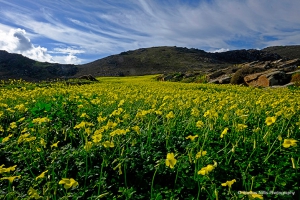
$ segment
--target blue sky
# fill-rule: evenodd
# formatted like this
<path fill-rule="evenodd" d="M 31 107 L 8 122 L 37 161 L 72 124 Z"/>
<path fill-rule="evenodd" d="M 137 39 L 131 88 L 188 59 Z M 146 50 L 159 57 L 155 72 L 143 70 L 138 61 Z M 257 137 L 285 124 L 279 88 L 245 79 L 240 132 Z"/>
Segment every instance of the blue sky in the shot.
<path fill-rule="evenodd" d="M 175 0 L 68 0 L 0 0 L 0 49 L 13 53 L 19 53 L 36 60 L 51 62 L 82 64 L 111 55 L 130 50 L 155 46 L 175 46 L 201 49 L 206 51 L 215 52 L 238 49 L 261 49 L 268 46 L 287 45 L 295 45 L 300 43 L 300 0 L 294 0 Z"/>

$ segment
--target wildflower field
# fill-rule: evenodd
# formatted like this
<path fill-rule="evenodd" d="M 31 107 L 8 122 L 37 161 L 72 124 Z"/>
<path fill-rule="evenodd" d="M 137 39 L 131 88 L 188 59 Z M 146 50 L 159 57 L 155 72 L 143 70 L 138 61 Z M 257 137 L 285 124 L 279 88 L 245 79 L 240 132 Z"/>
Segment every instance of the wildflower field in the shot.
<path fill-rule="evenodd" d="M 300 90 L 282 89 L 267 89 L 249 88 L 240 86 L 161 82 L 154 81 L 153 76 L 140 76 L 142 77 L 99 78 L 99 83 L 80 85 L 70 85 L 63 83 L 28 83 L 17 81 L 0 84 L 0 199 L 150 199 L 295 199 L 299 191 L 300 175 L 299 171 L 300 157 L 298 140 L 300 136 Z M 276 192 L 290 192 L 284 195 Z"/>

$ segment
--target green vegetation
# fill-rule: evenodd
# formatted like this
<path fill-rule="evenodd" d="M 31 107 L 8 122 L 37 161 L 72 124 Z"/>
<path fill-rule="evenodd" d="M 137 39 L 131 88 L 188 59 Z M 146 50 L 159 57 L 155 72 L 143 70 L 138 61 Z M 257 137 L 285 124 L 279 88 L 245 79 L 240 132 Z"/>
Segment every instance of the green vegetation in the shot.
<path fill-rule="evenodd" d="M 154 75 L 153 76 L 98 78 L 99 82 L 91 84 L 68 84 L 60 82 L 41 85 L 19 81 L 2 82 L 0 89 L 0 199 L 168 199 L 296 199 L 292 192 L 299 191 L 299 148 L 297 144 L 300 138 L 300 90 L 290 90 L 286 88 L 274 89 L 261 89 L 227 85 L 168 82 L 157 82 Z M 289 195 L 271 194 L 258 194 L 259 191 L 270 192 L 274 191 L 291 192 Z"/>

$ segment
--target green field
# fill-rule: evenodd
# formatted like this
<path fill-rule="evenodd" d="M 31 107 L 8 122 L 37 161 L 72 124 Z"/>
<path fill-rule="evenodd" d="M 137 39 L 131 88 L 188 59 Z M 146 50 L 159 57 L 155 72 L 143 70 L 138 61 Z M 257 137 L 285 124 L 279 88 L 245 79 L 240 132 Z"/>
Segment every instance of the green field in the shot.
<path fill-rule="evenodd" d="M 300 157 L 298 141 L 300 137 L 300 90 L 292 90 L 287 88 L 269 89 L 261 89 L 238 86 L 188 83 L 156 82 L 153 75 L 140 77 L 100 78 L 98 83 L 78 85 L 66 84 L 62 82 L 37 84 L 14 81 L 0 84 L 0 199 L 157 199 L 289 199 L 295 199 L 300 189 L 299 185 L 300 175 L 299 171 Z"/>

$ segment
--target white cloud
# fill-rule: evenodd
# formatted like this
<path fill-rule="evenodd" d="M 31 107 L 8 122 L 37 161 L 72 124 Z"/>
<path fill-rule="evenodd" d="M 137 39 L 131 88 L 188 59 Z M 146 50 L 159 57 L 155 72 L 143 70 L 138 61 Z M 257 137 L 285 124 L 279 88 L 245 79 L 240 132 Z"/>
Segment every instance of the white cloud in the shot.
<path fill-rule="evenodd" d="M 21 54 L 31 59 L 43 62 L 53 62 L 51 63 L 57 62 L 69 64 L 79 64 L 81 63 L 81 59 L 77 58 L 74 54 L 83 53 L 83 51 L 71 49 L 66 49 L 64 50 L 60 49 L 56 49 L 58 54 L 59 53 L 63 55 L 64 56 L 58 57 L 54 57 L 48 52 L 47 48 L 33 45 L 30 40 L 27 36 L 26 31 L 23 29 L 17 28 L 19 29 L 11 29 L 7 32 L 1 31 L 0 29 L 0 48 L 1 50 L 5 50 L 11 53 L 16 53 Z"/>
<path fill-rule="evenodd" d="M 212 50 L 214 51 L 210 51 L 208 52 L 215 53 L 219 53 L 228 51 L 231 49 L 225 48 L 219 48 L 221 49 Z"/>

